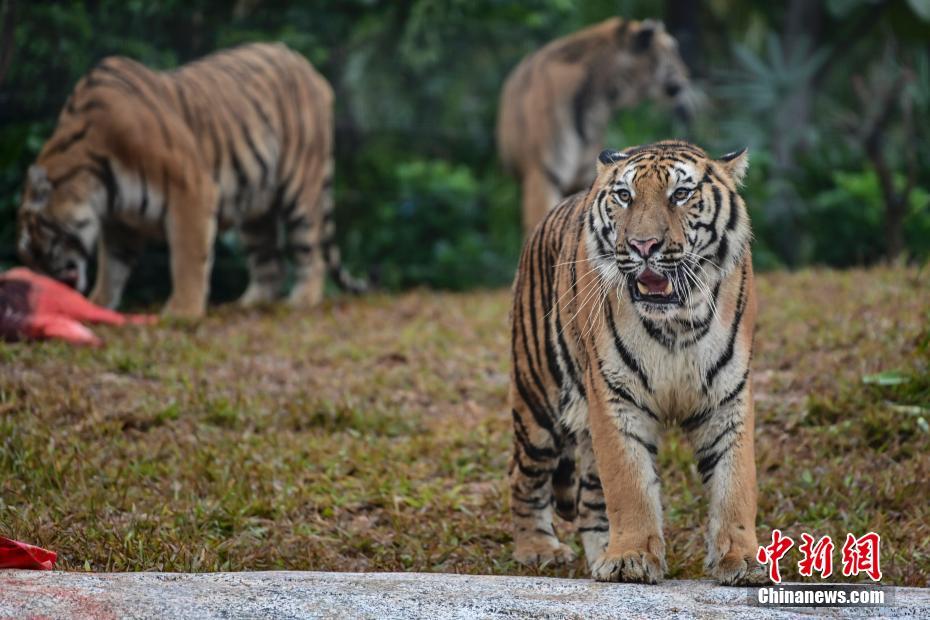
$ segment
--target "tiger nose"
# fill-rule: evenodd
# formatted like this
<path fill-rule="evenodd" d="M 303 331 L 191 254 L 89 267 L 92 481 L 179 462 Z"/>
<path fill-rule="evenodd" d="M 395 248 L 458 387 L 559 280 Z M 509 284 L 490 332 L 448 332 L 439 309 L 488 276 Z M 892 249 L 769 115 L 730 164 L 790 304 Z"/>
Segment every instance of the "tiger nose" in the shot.
<path fill-rule="evenodd" d="M 659 239 L 653 237 L 645 240 L 631 239 L 628 242 L 631 247 L 643 258 L 647 258 L 656 251 L 661 244 Z"/>

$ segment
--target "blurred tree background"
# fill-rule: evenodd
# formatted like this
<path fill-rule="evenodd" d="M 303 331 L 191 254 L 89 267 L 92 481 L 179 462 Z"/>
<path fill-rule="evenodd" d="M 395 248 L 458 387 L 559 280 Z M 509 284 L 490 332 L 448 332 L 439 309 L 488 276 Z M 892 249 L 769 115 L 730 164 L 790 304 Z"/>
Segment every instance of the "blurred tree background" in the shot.
<path fill-rule="evenodd" d="M 218 49 L 249 41 L 280 40 L 304 54 L 332 83 L 337 95 L 337 221 L 344 258 L 355 272 L 371 274 L 388 290 L 420 285 L 453 289 L 509 284 L 521 243 L 518 188 L 499 168 L 493 137 L 499 90 L 506 75 L 524 55 L 557 37 L 611 16 L 662 18 L 677 39 L 707 102 L 689 128 L 675 125 L 669 111 L 650 103 L 617 115 L 607 143 L 619 147 L 673 137 L 686 137 L 718 154 L 746 145 L 752 149 L 752 167 L 745 192 L 754 216 L 756 265 L 762 269 L 820 264 L 843 267 L 891 259 L 924 261 L 930 249 L 930 0 L 787 0 L 783 2 L 740 0 L 528 0 L 351 0 L 307 3 L 255 0 L 219 1 L 199 0 L 50 2 L 0 0 L 0 267 L 14 263 L 15 214 L 25 170 L 52 131 L 57 113 L 77 79 L 107 54 L 126 54 L 156 68 L 170 68 Z M 219 239 L 213 298 L 229 299 L 245 288 L 246 274 L 234 235 Z M 141 302 L 163 296 L 168 287 L 164 248 L 148 253 L 128 292 Z"/>

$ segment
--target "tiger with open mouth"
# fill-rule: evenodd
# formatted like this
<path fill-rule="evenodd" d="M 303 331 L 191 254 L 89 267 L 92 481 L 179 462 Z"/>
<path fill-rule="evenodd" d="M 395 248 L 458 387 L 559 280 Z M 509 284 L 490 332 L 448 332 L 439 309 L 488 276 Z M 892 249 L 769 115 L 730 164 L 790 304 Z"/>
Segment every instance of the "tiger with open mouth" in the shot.
<path fill-rule="evenodd" d="M 591 574 L 596 580 L 656 583 L 666 570 L 657 452 L 661 427 L 678 423 L 694 445 L 698 470 L 710 500 L 706 566 L 721 584 L 746 585 L 764 582 L 765 573 L 755 560 L 756 479 L 753 438 L 754 419 L 750 367 L 756 306 L 750 248 L 751 231 L 746 206 L 737 191 L 749 163 L 745 150 L 712 160 L 702 149 L 685 142 L 667 141 L 620 151 L 603 151 L 598 158 L 596 179 L 588 190 L 568 198 L 548 214 L 526 241 L 514 285 L 511 399 L 515 440 L 510 476 L 516 560 L 530 564 L 571 561 L 574 553 L 553 533 L 552 508 L 565 519 L 576 521 Z"/>

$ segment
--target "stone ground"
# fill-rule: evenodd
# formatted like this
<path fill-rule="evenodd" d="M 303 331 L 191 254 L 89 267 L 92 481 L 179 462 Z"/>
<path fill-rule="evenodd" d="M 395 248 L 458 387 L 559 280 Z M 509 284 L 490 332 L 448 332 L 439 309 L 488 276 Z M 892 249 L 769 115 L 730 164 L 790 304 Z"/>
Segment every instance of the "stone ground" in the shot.
<path fill-rule="evenodd" d="M 657 586 L 595 583 L 589 580 L 417 573 L 333 573 L 292 571 L 188 574 L 176 573 L 82 573 L 19 571 L 0 571 L 0 618 L 169 618 L 483 618 L 743 618 L 758 620 L 804 617 L 930 617 L 930 589 L 894 587 L 894 606 L 857 610 L 829 608 L 778 609 L 753 606 L 749 601 L 754 590 L 719 587 L 705 581 L 667 581 Z"/>

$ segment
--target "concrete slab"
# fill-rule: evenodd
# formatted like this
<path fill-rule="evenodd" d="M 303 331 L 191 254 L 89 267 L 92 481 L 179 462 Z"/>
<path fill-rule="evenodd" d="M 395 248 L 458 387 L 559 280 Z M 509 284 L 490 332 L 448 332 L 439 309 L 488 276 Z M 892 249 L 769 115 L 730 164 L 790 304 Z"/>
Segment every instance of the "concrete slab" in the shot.
<path fill-rule="evenodd" d="M 758 620 L 818 616 L 901 617 L 930 618 L 930 589 L 894 588 L 895 606 L 864 610 L 763 608 L 751 605 L 745 589 L 719 587 L 707 581 L 668 581 L 656 586 L 596 583 L 590 580 L 410 573 L 351 573 L 269 572 L 193 574 L 159 573 L 76 573 L 0 570 L 0 617 L 99 618 L 392 618 L 743 618 Z"/>

